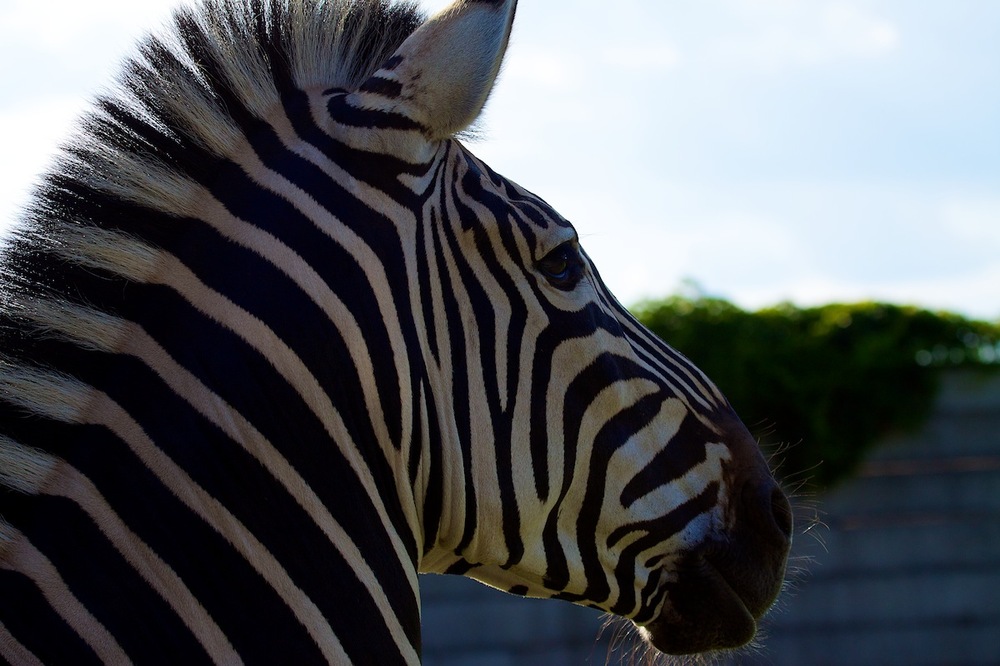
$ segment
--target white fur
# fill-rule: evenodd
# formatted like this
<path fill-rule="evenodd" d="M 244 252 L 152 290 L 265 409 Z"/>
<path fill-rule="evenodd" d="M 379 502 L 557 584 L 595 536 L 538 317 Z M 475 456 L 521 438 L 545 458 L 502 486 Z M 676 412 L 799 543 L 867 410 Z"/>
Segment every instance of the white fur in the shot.
<path fill-rule="evenodd" d="M 53 456 L 34 448 L 24 446 L 5 436 L 0 435 L 0 486 L 12 490 L 28 494 L 38 494 L 57 463 L 57 459 Z M 0 541 L 3 541 L 3 528 L 0 524 Z"/>
<path fill-rule="evenodd" d="M 40 335 L 57 337 L 75 342 L 85 348 L 98 351 L 111 352 L 116 351 L 125 333 L 125 322 L 118 318 L 103 312 L 70 303 L 48 299 L 39 299 L 20 303 L 18 309 L 37 331 Z"/>
<path fill-rule="evenodd" d="M 87 406 L 90 393 L 89 387 L 79 380 L 58 372 L 29 367 L 7 360 L 0 356 L 0 395 L 9 403 L 20 407 L 34 414 L 68 423 L 78 423 Z"/>

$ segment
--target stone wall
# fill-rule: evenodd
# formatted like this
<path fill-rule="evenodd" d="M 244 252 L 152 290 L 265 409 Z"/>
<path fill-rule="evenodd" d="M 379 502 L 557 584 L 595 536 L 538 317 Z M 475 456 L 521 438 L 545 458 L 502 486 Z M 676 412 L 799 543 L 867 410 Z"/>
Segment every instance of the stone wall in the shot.
<path fill-rule="evenodd" d="M 919 432 L 895 438 L 879 449 L 855 480 L 822 497 L 802 500 L 800 527 L 818 513 L 821 523 L 796 538 L 797 566 L 806 569 L 765 622 L 767 637 L 758 652 L 734 656 L 729 662 L 739 664 L 871 666 L 889 664 L 974 666 L 1000 663 L 1000 377 L 958 373 L 948 376 L 932 417 Z M 633 638 L 627 637 L 613 650 L 614 628 L 602 632 L 602 614 L 562 602 L 519 599 L 458 577 L 426 576 L 422 578 L 424 613 L 424 653 L 427 666 L 546 666 L 630 663 Z"/>

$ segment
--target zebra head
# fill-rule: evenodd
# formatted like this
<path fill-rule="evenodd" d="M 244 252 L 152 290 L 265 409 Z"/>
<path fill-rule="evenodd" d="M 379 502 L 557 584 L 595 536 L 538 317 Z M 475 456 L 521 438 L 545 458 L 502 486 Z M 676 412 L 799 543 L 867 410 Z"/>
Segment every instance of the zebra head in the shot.
<path fill-rule="evenodd" d="M 406 176 L 420 206 L 399 214 L 415 224 L 406 303 L 424 336 L 419 365 L 425 370 L 434 434 L 420 460 L 418 509 L 423 531 L 422 571 L 460 573 L 517 594 L 566 599 L 631 619 L 654 646 L 666 652 L 681 653 L 741 645 L 753 637 L 758 620 L 773 601 L 781 585 L 791 532 L 790 508 L 750 435 L 715 385 L 691 363 L 640 325 L 606 289 L 572 225 L 541 199 L 491 170 L 453 137 L 474 122 L 492 88 L 509 38 L 516 1 L 463 1 L 443 11 L 409 37 L 383 67 L 354 92 L 341 92 L 329 107 L 343 142 L 420 166 L 419 174 Z"/>
<path fill-rule="evenodd" d="M 660 651 L 684 653 L 737 646 L 750 640 L 781 585 L 791 532 L 790 509 L 752 438 L 709 378 L 639 324 L 607 291 L 571 224 L 538 197 L 493 172 L 455 138 L 476 120 L 495 82 L 513 23 L 516 0 L 461 0 L 424 23 L 411 4 L 372 0 L 206 0 L 176 13 L 167 34 L 143 41 L 110 94 L 101 96 L 40 186 L 0 260 L 0 662 L 78 663 L 82 654 L 111 663 L 173 661 L 415 664 L 421 652 L 417 571 L 464 574 L 516 594 L 566 599 L 628 618 Z"/>

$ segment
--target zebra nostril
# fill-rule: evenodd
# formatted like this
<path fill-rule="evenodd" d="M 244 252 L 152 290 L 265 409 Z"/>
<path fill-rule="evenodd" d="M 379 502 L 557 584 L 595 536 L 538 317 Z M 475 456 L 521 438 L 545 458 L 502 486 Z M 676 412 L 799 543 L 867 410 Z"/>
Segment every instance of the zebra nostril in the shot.
<path fill-rule="evenodd" d="M 786 542 L 792 537 L 793 519 L 790 503 L 782 490 L 770 479 L 766 483 L 750 482 L 744 487 L 743 498 L 746 515 L 761 536 L 768 535 L 780 536 L 781 541 Z"/>
<path fill-rule="evenodd" d="M 771 513 L 775 524 L 780 532 L 787 538 L 791 538 L 793 531 L 793 516 L 790 503 L 785 494 L 779 487 L 775 486 L 772 491 L 770 497 Z"/>

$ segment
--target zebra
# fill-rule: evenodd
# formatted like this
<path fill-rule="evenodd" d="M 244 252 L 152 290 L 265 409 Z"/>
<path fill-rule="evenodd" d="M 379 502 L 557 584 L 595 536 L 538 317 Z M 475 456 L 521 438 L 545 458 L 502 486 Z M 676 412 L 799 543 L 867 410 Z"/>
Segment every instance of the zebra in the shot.
<path fill-rule="evenodd" d="M 683 654 L 744 646 L 781 589 L 792 530 L 791 509 L 757 445 L 717 387 L 691 363 L 640 325 L 605 287 L 571 224 L 538 197 L 489 169 L 461 140 L 487 102 L 509 41 L 517 0 L 459 0 L 428 19 L 412 4 L 378 0 L 205 0 L 176 10 L 167 27 L 142 39 L 111 90 L 98 97 L 41 181 L 3 249 L 0 300 L 0 654 L 8 663 L 254 663 L 416 664 L 421 655 L 418 572 L 465 575 L 515 595 L 564 599 L 628 619 L 659 652 Z"/>

